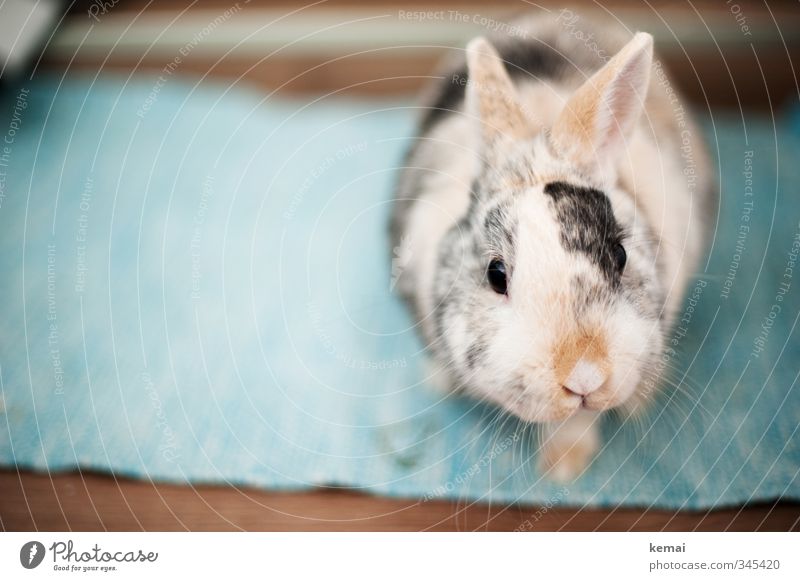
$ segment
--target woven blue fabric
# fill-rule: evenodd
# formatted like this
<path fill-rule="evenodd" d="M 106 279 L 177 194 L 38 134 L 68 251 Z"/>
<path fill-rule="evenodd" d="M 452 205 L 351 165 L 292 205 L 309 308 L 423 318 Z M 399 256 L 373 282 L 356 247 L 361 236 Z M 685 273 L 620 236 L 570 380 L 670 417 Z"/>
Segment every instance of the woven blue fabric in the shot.
<path fill-rule="evenodd" d="M 799 500 L 800 343 L 797 325 L 800 312 L 798 126 L 758 116 L 714 115 L 705 124 L 720 171 L 722 205 L 711 257 L 691 283 L 682 322 L 673 335 L 675 350 L 662 361 L 671 378 L 657 404 L 638 425 L 609 416 L 602 425 L 607 444 L 584 477 L 567 486 L 552 484 L 536 472 L 536 434 L 487 406 L 426 389 L 421 347 L 405 309 L 393 295 L 387 224 L 392 182 L 413 128 L 414 109 L 399 103 L 327 99 L 313 104 L 270 100 L 240 87 L 194 86 L 169 77 L 164 82 L 44 78 L 5 95 L 0 122 L 0 266 L 1 464 L 41 470 L 88 469 L 162 481 L 249 485 L 279 490 L 342 485 L 378 494 L 502 502 L 706 508 L 784 497 Z"/>

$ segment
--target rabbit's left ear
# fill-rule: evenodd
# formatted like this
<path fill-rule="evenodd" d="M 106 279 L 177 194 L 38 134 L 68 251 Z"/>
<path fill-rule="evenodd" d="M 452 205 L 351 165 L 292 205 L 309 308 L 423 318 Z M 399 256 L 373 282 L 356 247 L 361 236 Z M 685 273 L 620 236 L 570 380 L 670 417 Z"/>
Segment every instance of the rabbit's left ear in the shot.
<path fill-rule="evenodd" d="M 570 97 L 551 130 L 551 140 L 556 149 L 573 162 L 588 170 L 607 167 L 614 164 L 625 148 L 625 144 L 642 112 L 649 83 L 653 52 L 653 40 L 650 34 L 639 32 L 607 64 L 593 75 Z"/>

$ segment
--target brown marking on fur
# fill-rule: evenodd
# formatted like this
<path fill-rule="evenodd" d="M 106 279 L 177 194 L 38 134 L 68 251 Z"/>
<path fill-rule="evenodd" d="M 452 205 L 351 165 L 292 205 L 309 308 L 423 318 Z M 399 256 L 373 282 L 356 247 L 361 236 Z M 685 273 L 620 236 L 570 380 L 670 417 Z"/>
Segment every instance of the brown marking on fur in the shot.
<path fill-rule="evenodd" d="M 616 76 L 623 63 L 616 62 L 613 58 L 607 65 L 596 73 L 582 86 L 575 93 L 566 104 L 553 127 L 552 134 L 553 142 L 559 150 L 566 152 L 581 164 L 588 165 L 592 163 L 597 154 L 596 145 L 598 126 L 598 115 L 603 104 L 603 94 L 610 83 Z"/>
<path fill-rule="evenodd" d="M 597 106 L 601 97 L 601 93 L 594 84 L 586 84 L 565 106 L 554 127 L 552 134 L 555 145 L 561 150 L 574 151 L 582 157 L 592 151 L 596 124 Z"/>
<path fill-rule="evenodd" d="M 467 48 L 469 72 L 469 89 L 476 95 L 478 114 L 482 122 L 484 137 L 490 141 L 502 136 L 523 139 L 532 137 L 536 132 L 522 110 L 516 96 L 516 90 L 508 74 L 498 53 L 490 43 L 481 37 L 471 42 Z"/>
<path fill-rule="evenodd" d="M 539 183 L 539 181 L 534 175 L 526 176 L 512 175 L 514 176 L 505 176 L 501 178 L 500 183 L 504 189 L 512 191 L 520 191 L 533 186 Z"/>
<path fill-rule="evenodd" d="M 583 85 L 579 87 L 568 101 L 553 126 L 551 133 L 552 142 L 558 150 L 570 157 L 578 164 L 590 167 L 596 162 L 598 154 L 598 139 L 603 137 L 597 133 L 607 130 L 598 125 L 599 114 L 612 115 L 611 123 L 619 122 L 623 124 L 631 120 L 615 118 L 610 110 L 603 110 L 613 105 L 606 102 L 606 94 L 611 86 L 634 62 L 635 57 L 647 41 L 638 35 L 627 44 L 602 68 L 593 74 Z M 613 97 L 615 107 L 629 108 L 636 106 L 637 97 L 632 86 L 629 91 L 624 83 L 618 87 L 619 93 Z M 611 126 L 610 132 L 626 131 L 630 128 L 625 126 L 617 128 Z"/>
<path fill-rule="evenodd" d="M 608 346 L 604 334 L 600 331 L 588 331 L 566 336 L 556 346 L 553 353 L 554 369 L 556 379 L 560 385 L 564 385 L 577 362 L 581 359 L 591 362 L 598 366 L 606 377 L 610 372 L 610 364 L 608 354 Z"/>

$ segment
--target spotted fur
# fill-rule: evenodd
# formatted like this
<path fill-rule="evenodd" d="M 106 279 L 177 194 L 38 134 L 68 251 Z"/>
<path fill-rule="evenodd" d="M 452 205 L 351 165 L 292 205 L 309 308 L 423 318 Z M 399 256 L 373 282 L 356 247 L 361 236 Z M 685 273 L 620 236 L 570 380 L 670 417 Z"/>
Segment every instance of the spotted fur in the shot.
<path fill-rule="evenodd" d="M 552 21 L 523 20 L 528 37 L 477 39 L 469 43 L 465 56 L 446 69 L 424 106 L 418 134 L 398 183 L 392 231 L 395 246 L 406 240 L 410 257 L 396 285 L 413 310 L 431 356 L 454 389 L 491 402 L 527 421 L 545 423 L 546 441 L 541 463 L 559 477 L 576 476 L 598 445 L 596 414 L 613 407 L 638 405 L 648 394 L 639 388 L 646 373 L 654 369 L 686 284 L 703 252 L 702 227 L 712 187 L 704 149 L 696 131 L 690 132 L 700 186 L 691 191 L 684 179 L 679 137 L 663 88 L 650 77 L 653 39 L 644 33 L 627 39 L 609 32 L 594 31 L 606 54 L 618 54 L 605 63 Z M 504 261 L 508 283 L 507 296 L 496 293 L 487 280 L 487 264 L 496 259 Z"/>

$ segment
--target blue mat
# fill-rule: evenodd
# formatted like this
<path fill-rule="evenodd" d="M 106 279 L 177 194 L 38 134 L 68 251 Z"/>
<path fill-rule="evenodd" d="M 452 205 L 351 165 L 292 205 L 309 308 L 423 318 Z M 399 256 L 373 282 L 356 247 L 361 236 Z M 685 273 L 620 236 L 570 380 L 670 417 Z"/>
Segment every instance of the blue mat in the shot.
<path fill-rule="evenodd" d="M 62 83 L 47 77 L 5 94 L 0 118 L 0 295 L 0 389 L 0 464 L 49 471 L 88 469 L 162 481 L 248 485 L 281 490 L 334 485 L 405 497 L 602 506 L 635 505 L 676 508 L 708 508 L 783 497 L 800 501 L 800 386 L 800 264 L 800 117 L 716 115 L 705 124 L 721 168 L 723 203 L 710 260 L 691 285 L 681 325 L 673 335 L 675 350 L 662 361 L 671 379 L 658 404 L 638 426 L 609 416 L 602 424 L 607 444 L 584 478 L 566 487 L 542 480 L 535 467 L 537 443 L 532 431 L 486 406 L 426 390 L 420 345 L 403 306 L 392 295 L 386 224 L 393 178 L 413 128 L 413 109 L 401 103 L 331 99 L 310 103 L 269 100 L 242 87 L 192 86 L 172 77 L 165 82 L 75 79 Z"/>

